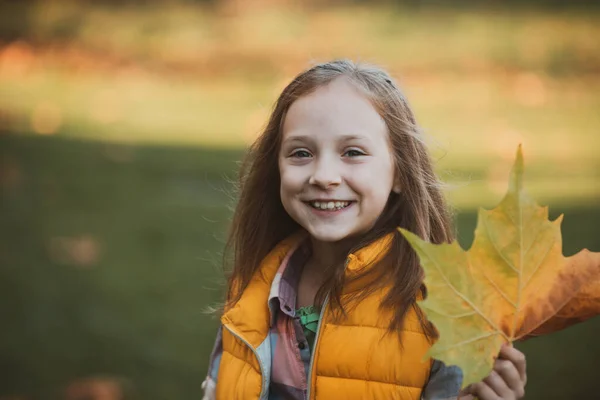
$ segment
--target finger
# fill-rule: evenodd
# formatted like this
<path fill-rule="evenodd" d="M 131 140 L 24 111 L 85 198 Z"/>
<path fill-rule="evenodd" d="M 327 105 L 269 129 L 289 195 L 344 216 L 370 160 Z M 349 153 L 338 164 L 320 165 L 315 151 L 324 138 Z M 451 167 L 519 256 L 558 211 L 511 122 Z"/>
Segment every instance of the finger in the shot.
<path fill-rule="evenodd" d="M 493 372 L 495 372 L 498 378 L 502 380 L 503 384 L 519 398 L 524 397 L 524 389 L 525 383 L 522 381 L 518 371 L 514 363 L 508 360 L 501 359 L 497 359 L 495 362 Z"/>
<path fill-rule="evenodd" d="M 459 396 L 464 396 L 470 394 L 471 392 L 472 385 L 469 385 L 465 387 L 459 392 Z"/>
<path fill-rule="evenodd" d="M 458 400 L 474 400 L 475 398 L 472 394 L 472 385 L 468 385 L 468 386 L 464 388 L 460 391 L 458 396 Z"/>
<path fill-rule="evenodd" d="M 492 388 L 488 386 L 484 380 L 480 382 L 476 383 L 471 386 L 471 393 L 476 396 L 480 400 L 501 400 L 501 399 Z"/>
<path fill-rule="evenodd" d="M 496 394 L 499 397 L 504 399 L 506 398 L 510 398 L 514 397 L 514 393 L 503 378 L 503 377 L 498 374 L 495 370 L 492 370 L 488 376 L 483 380 Z"/>
<path fill-rule="evenodd" d="M 522 352 L 511 346 L 503 345 L 501 348 L 499 355 L 499 358 L 511 361 L 516 368 L 524 385 L 527 381 L 526 368 L 526 360 L 525 356 Z"/>

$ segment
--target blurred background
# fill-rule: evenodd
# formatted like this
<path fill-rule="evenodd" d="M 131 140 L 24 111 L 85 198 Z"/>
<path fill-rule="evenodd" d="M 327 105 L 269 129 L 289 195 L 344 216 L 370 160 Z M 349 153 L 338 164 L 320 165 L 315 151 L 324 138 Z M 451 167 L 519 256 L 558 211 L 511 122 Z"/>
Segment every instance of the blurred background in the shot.
<path fill-rule="evenodd" d="M 552 219 L 563 213 L 564 254 L 570 255 L 584 247 L 600 252 L 600 9 L 597 2 L 537 0 L 505 1 L 294 1 L 276 0 L 147 1 L 3 1 L 0 9 L 0 399 L 120 400 L 125 399 L 198 399 L 219 318 L 206 311 L 223 297 L 221 255 L 234 197 L 232 184 L 243 150 L 260 131 L 279 92 L 293 76 L 313 63 L 340 57 L 379 64 L 390 71 L 404 89 L 431 144 L 441 178 L 449 184 L 447 195 L 456 210 L 460 241 L 465 248 L 471 244 L 477 207 L 491 208 L 501 200 L 518 143 L 524 146 L 527 187 L 540 203 L 549 206 Z M 529 381 L 526 399 L 593 399 L 599 394 L 600 318 L 596 318 L 558 333 L 516 344 L 527 356 Z"/>

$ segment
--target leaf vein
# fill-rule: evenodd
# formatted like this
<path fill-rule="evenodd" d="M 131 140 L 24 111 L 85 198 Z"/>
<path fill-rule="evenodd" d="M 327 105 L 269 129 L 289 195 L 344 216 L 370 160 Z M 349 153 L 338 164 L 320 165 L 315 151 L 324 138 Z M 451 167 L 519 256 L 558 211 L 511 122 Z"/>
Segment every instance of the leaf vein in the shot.
<path fill-rule="evenodd" d="M 508 260 L 507 260 L 502 252 L 501 252 L 492 236 L 488 233 L 488 238 L 490 239 L 490 243 L 492 243 L 493 247 L 500 256 L 505 263 L 516 273 L 519 274 L 519 270 Z M 488 226 L 487 219 L 483 217 L 483 222 L 486 227 L 486 232 L 489 232 L 490 230 Z"/>
<path fill-rule="evenodd" d="M 462 314 L 454 315 L 448 314 L 444 312 L 439 311 L 431 307 L 427 307 L 436 313 L 444 317 L 453 319 L 457 319 L 462 318 L 476 314 L 478 314 L 474 311 L 470 312 L 466 312 Z"/>
<path fill-rule="evenodd" d="M 473 338 L 471 338 L 461 342 L 452 344 L 452 345 L 445 347 L 441 349 L 436 349 L 436 352 L 446 352 L 452 349 L 471 343 L 478 341 L 497 334 L 503 332 L 492 332 Z"/>
<path fill-rule="evenodd" d="M 481 311 L 468 299 L 458 290 L 451 284 L 438 263 L 434 259 L 430 257 L 424 252 L 422 253 L 427 256 L 432 262 L 441 275 L 444 280 L 447 284 L 455 293 L 459 297 L 475 310 L 490 326 L 505 337 L 507 341 L 509 340 L 501 329 L 499 329 L 497 325 L 492 321 Z"/>
<path fill-rule="evenodd" d="M 516 308 L 516 306 L 509 298 L 497 285 L 485 272 L 485 269 L 482 269 L 482 273 L 486 279 L 487 279 L 509 304 Z M 472 266 L 470 257 L 467 256 L 467 260 L 468 266 L 471 271 L 473 271 L 473 266 Z"/>
<path fill-rule="evenodd" d="M 529 283 L 533 278 L 533 277 L 538 271 L 543 262 L 547 257 L 548 254 L 554 245 L 554 241 L 551 241 L 550 244 L 547 249 L 542 258 L 541 256 L 540 259 L 538 263 L 526 280 L 526 282 L 524 282 L 523 287 L 527 286 Z"/>
<path fill-rule="evenodd" d="M 517 306 L 499 286 L 484 272 L 483 273 L 483 274 L 488 281 L 492 284 L 497 291 L 506 301 L 516 309 Z"/>

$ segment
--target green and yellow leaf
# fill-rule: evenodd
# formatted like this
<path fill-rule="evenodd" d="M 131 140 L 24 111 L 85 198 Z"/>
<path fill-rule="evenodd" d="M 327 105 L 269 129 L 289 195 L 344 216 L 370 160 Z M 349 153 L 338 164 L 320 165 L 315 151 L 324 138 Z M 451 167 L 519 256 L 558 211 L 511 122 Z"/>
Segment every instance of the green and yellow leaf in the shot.
<path fill-rule="evenodd" d="M 436 246 L 403 229 L 399 229 L 417 253 L 425 272 L 425 281 L 429 294 L 419 305 L 441 335 L 432 347 L 428 355 L 451 365 L 458 365 L 464 371 L 463 387 L 482 380 L 490 373 L 502 343 L 553 332 L 596 315 L 600 314 L 600 254 L 584 250 L 571 257 L 563 257 L 560 227 L 562 215 L 554 221 L 549 221 L 547 207 L 539 207 L 523 188 L 523 158 L 520 146 L 515 164 L 512 170 L 507 194 L 494 210 L 479 210 L 474 242 L 467 252 L 455 242 Z"/>

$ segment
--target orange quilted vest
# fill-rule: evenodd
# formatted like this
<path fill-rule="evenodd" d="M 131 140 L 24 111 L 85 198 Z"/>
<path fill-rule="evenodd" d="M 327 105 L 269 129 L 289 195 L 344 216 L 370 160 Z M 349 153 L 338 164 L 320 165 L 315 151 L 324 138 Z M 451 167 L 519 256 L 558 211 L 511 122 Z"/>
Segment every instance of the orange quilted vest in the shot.
<path fill-rule="evenodd" d="M 374 293 L 348 312 L 348 318 L 334 324 L 330 308 L 325 304 L 323 308 L 309 372 L 309 399 L 379 399 L 418 400 L 429 377 L 432 359 L 423 361 L 430 344 L 423 332 L 415 311 L 411 309 L 407 314 L 401 338 L 403 345 L 402 349 L 396 336 L 385 333 L 392 314 L 379 310 L 379 304 L 385 293 L 384 289 Z M 224 313 L 221 319 L 223 326 L 223 352 L 218 374 L 217 399 L 236 400 L 257 399 L 268 400 L 271 365 L 271 353 L 269 336 L 270 324 L 270 314 L 267 303 L 271 284 L 284 257 L 300 236 L 295 235 L 280 243 L 263 261 L 260 268 L 238 302 Z M 346 274 L 353 274 L 373 261 L 386 249 L 391 236 L 387 236 L 349 256 L 347 262 Z"/>

